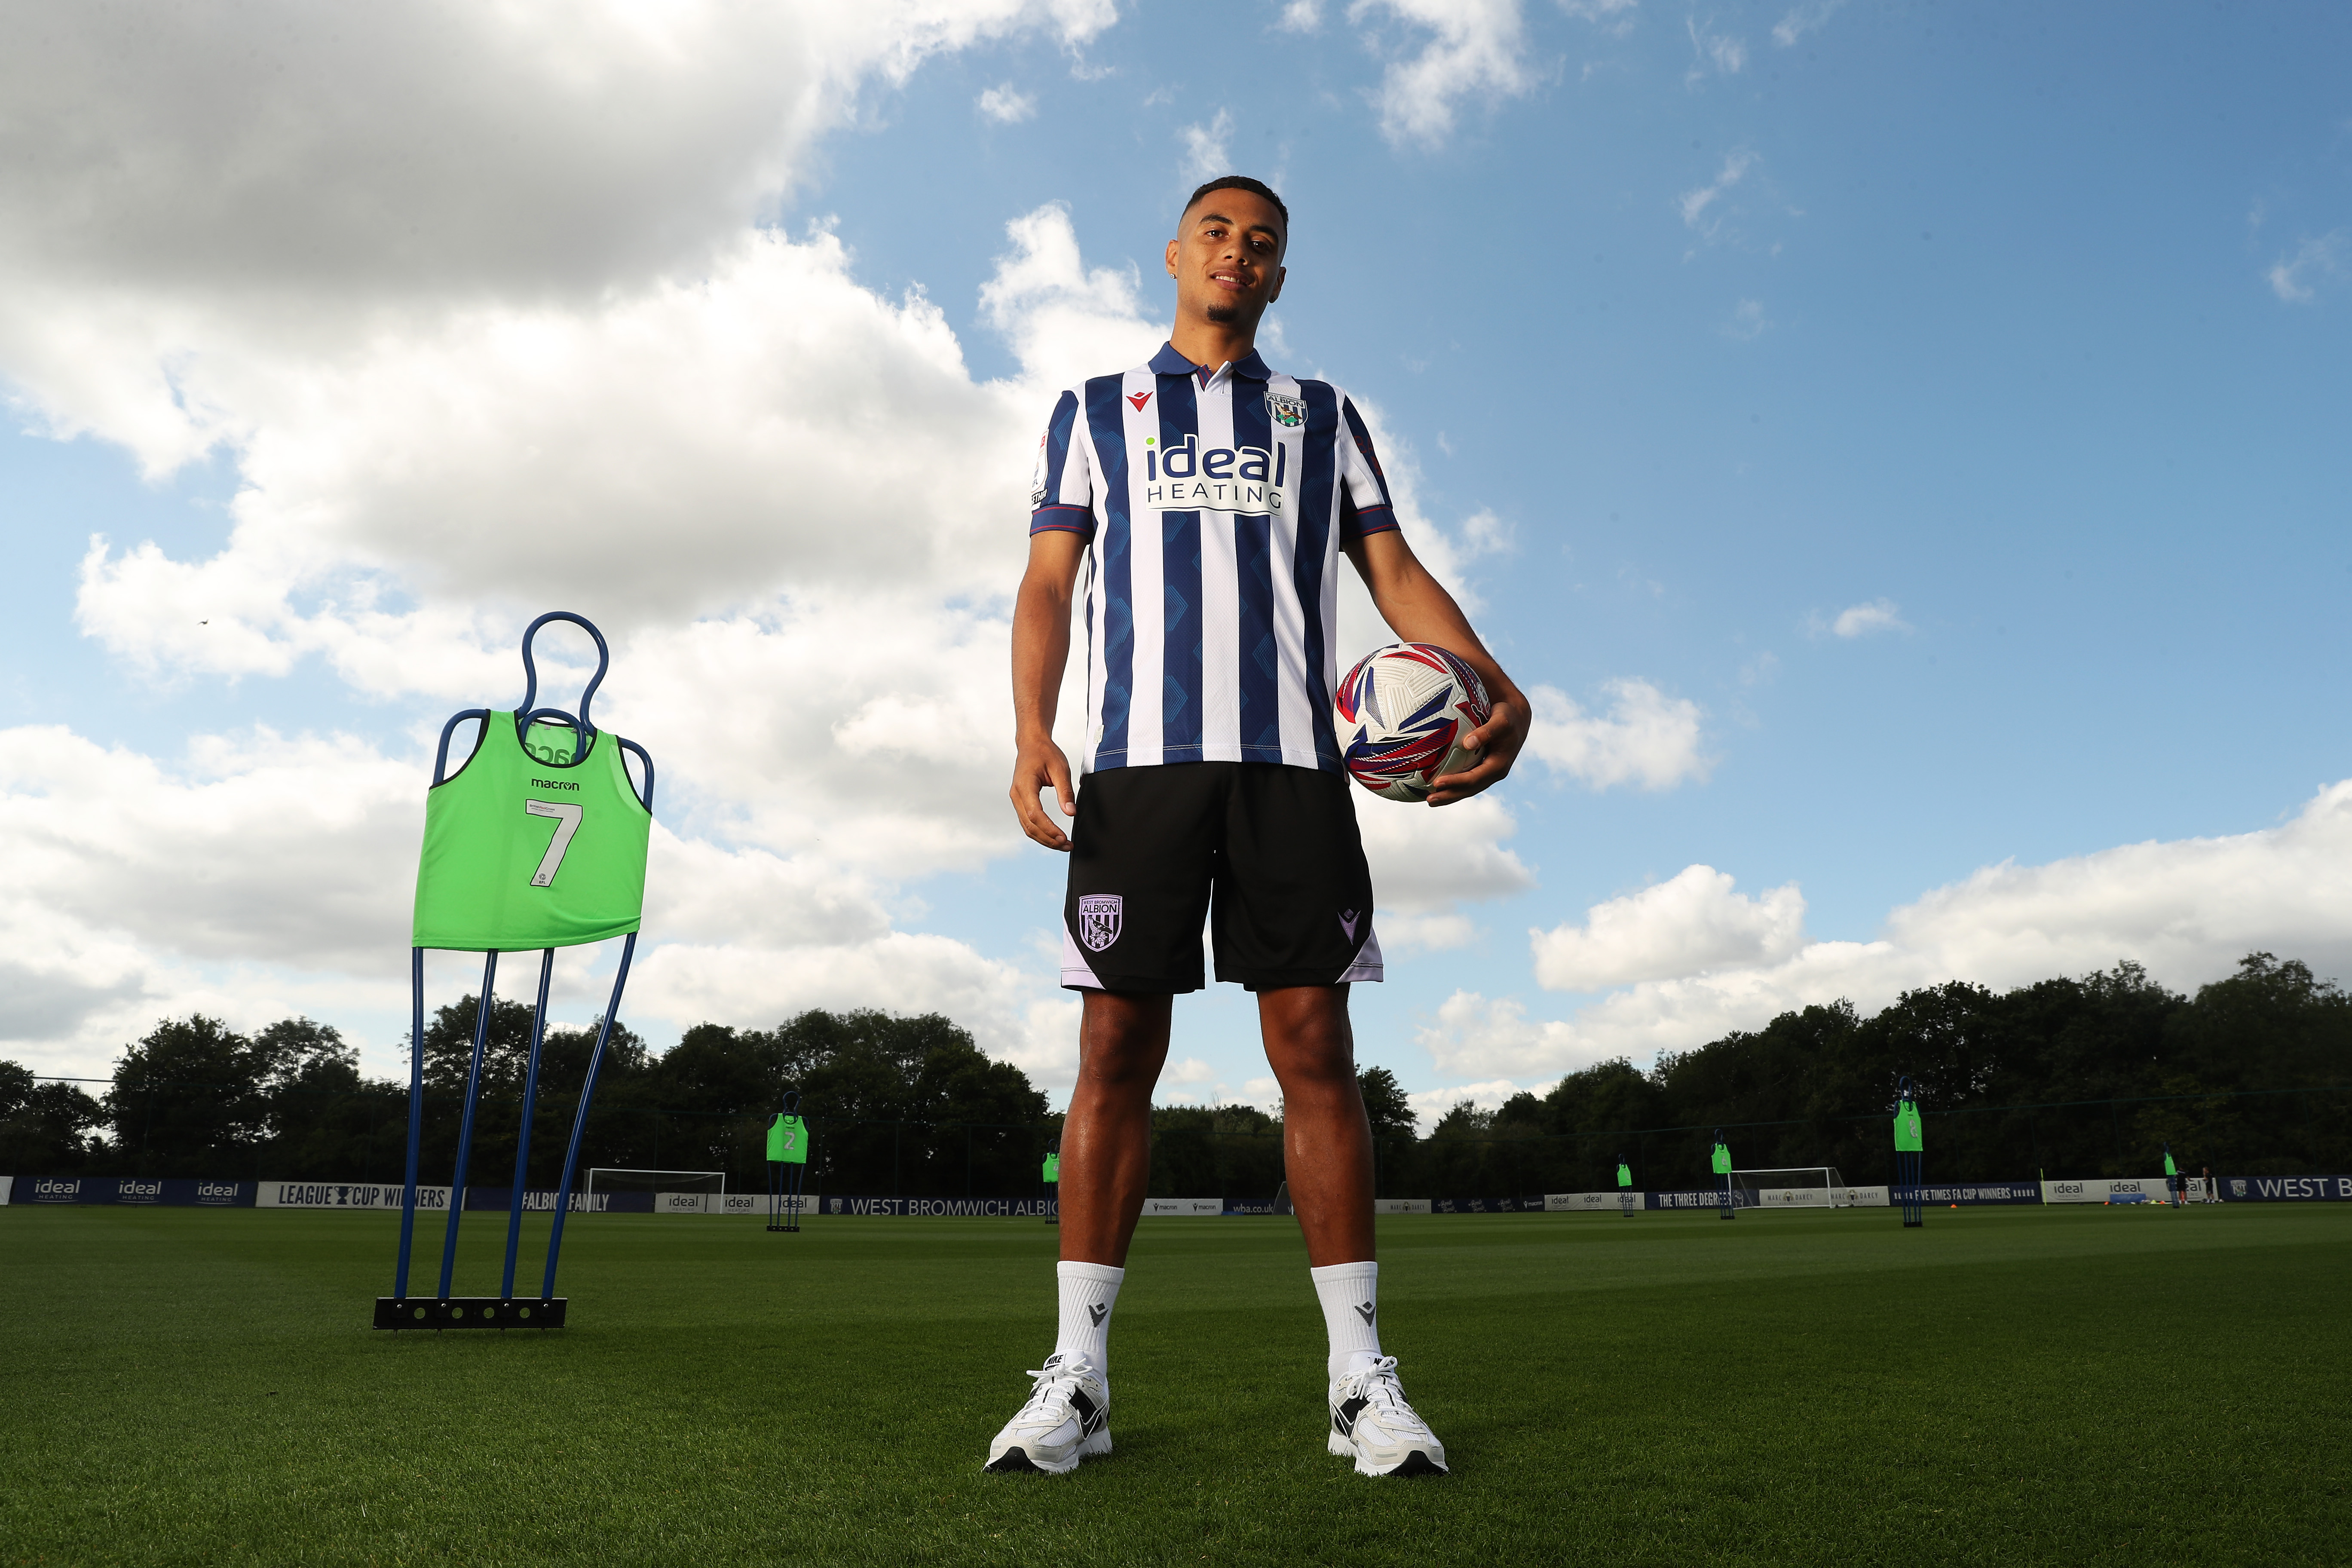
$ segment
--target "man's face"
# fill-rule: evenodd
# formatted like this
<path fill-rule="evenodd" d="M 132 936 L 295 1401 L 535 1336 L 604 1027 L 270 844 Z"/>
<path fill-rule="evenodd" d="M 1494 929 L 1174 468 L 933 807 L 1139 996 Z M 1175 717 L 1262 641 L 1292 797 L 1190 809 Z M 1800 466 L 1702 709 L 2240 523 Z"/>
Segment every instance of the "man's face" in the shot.
<path fill-rule="evenodd" d="M 1280 262 L 1287 237 L 1280 213 L 1268 202 L 1248 190 L 1222 189 L 1207 193 L 1184 214 L 1179 237 L 1168 243 L 1166 268 L 1178 284 L 1179 311 L 1221 324 L 1255 319 L 1279 296 L 1285 273 Z"/>

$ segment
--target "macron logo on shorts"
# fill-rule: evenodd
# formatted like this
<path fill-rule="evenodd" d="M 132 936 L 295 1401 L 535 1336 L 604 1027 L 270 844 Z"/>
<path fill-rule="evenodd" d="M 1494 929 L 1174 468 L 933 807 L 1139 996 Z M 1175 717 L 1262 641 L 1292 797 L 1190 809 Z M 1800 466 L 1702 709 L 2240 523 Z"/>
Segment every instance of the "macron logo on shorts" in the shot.
<path fill-rule="evenodd" d="M 1355 940 L 1357 929 L 1360 917 L 1360 911 L 1350 910 L 1341 911 L 1339 918 L 1349 940 Z"/>
<path fill-rule="evenodd" d="M 1118 895 L 1085 895 L 1078 900 L 1079 939 L 1089 951 L 1100 952 L 1118 941 L 1122 922 L 1122 897 Z"/>

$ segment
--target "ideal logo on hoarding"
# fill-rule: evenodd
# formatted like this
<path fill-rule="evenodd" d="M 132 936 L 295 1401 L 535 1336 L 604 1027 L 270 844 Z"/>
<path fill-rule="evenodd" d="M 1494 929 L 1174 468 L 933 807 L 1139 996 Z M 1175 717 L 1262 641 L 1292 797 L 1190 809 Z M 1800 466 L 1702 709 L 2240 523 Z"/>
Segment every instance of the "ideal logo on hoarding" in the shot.
<path fill-rule="evenodd" d="M 78 1200 L 81 1184 L 79 1180 L 63 1181 L 52 1178 L 37 1178 L 31 1185 L 32 1202 L 74 1202 Z"/>
<path fill-rule="evenodd" d="M 153 1204 L 160 1201 L 163 1189 L 161 1181 L 142 1182 L 136 1179 L 120 1179 L 117 1185 L 117 1202 Z"/>

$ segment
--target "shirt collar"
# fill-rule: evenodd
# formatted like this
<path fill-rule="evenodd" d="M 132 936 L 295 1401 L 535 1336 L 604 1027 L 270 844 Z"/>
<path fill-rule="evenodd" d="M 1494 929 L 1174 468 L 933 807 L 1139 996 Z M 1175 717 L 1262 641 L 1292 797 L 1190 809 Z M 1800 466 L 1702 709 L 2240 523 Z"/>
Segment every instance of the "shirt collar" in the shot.
<path fill-rule="evenodd" d="M 1149 368 L 1158 375 L 1193 375 L 1197 383 L 1200 367 L 1172 347 L 1172 343 L 1165 343 L 1149 363 Z M 1254 348 L 1246 356 L 1232 364 L 1231 373 L 1234 377 L 1269 381 L 1272 372 Z"/>

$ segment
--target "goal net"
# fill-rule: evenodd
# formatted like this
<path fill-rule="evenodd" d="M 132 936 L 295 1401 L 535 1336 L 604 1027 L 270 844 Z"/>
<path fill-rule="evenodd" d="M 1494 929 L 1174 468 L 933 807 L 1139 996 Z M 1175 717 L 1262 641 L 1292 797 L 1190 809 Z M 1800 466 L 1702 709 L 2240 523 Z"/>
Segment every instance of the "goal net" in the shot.
<path fill-rule="evenodd" d="M 1856 1198 L 1836 1168 L 1824 1166 L 1732 1171 L 1730 1174 L 1735 1203 L 1747 1207 L 1853 1207 Z"/>
<path fill-rule="evenodd" d="M 587 1175 L 586 1194 L 628 1192 L 707 1194 L 725 1194 L 725 1173 L 714 1171 L 676 1171 L 592 1167 Z"/>

